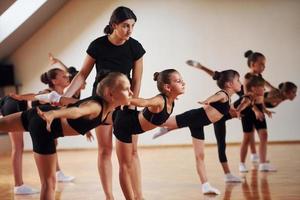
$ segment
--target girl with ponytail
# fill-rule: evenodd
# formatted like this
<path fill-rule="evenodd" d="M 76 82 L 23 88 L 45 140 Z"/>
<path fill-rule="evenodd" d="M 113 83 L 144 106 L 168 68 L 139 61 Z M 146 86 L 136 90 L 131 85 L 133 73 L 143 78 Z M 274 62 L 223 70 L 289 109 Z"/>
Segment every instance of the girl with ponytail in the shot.
<path fill-rule="evenodd" d="M 137 170 L 134 165 L 134 159 L 132 153 L 134 146 L 132 136 L 141 134 L 163 124 L 169 117 L 173 111 L 175 98 L 184 93 L 184 89 L 185 84 L 182 79 L 180 74 L 175 69 L 168 69 L 154 73 L 154 79 L 157 83 L 157 87 L 160 93 L 151 98 L 146 99 L 138 98 L 134 98 L 130 100 L 130 105 L 141 107 L 145 107 L 142 111 L 132 110 L 127 110 L 129 109 L 115 111 L 114 116 L 114 130 L 113 132 L 117 139 L 116 142 L 116 151 L 120 167 L 119 178 L 121 186 L 125 199 L 135 199 L 139 200 L 143 199 L 143 196 L 140 183 L 136 176 Z"/>
<path fill-rule="evenodd" d="M 212 123 L 216 123 L 217 121 L 221 120 L 223 116 L 229 113 L 230 107 L 230 97 L 235 93 L 239 92 L 241 88 L 241 84 L 239 80 L 239 75 L 237 71 L 231 70 L 227 70 L 219 72 L 213 72 L 213 78 L 217 83 L 221 90 L 209 97 L 205 100 L 198 103 L 205 105 L 203 107 L 187 111 L 181 114 L 171 117 L 162 125 L 163 127 L 154 136 L 154 138 L 158 137 L 167 133 L 172 130 L 185 127 L 189 127 L 193 141 L 194 150 L 196 159 L 196 166 L 198 174 L 202 184 L 202 192 L 205 194 L 220 194 L 220 191 L 209 184 L 208 179 L 206 173 L 204 161 L 204 133 L 203 128 L 208 125 Z"/>

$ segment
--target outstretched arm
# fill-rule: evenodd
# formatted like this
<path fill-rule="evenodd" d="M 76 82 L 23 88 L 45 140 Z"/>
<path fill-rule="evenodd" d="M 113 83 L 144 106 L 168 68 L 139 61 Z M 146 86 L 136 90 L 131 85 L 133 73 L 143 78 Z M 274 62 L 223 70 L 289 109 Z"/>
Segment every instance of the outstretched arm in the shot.
<path fill-rule="evenodd" d="M 240 114 L 243 110 L 251 104 L 251 100 L 247 97 L 244 97 L 242 100 L 242 101 L 238 107 L 236 109 L 236 113 L 238 118 L 240 118 L 241 115 Z"/>
<path fill-rule="evenodd" d="M 54 119 L 57 118 L 62 118 L 75 119 L 79 118 L 83 116 L 89 116 L 96 117 L 101 111 L 102 107 L 97 103 L 91 101 L 76 107 L 64 108 L 57 110 L 53 110 L 45 112 L 41 111 L 37 106 L 38 113 L 47 123 L 47 129 L 50 131 L 51 124 Z"/>
<path fill-rule="evenodd" d="M 64 70 L 65 71 L 69 70 L 68 69 L 64 63 L 58 59 L 53 56 L 52 53 L 48 53 L 48 56 L 49 62 L 52 67 L 56 66 Z"/>
<path fill-rule="evenodd" d="M 227 96 L 224 92 L 219 92 L 209 97 L 205 100 L 203 101 L 199 101 L 198 103 L 207 105 L 211 103 L 219 101 L 224 99 L 228 97 Z"/>
<path fill-rule="evenodd" d="M 275 87 L 267 81 L 265 79 L 265 86 L 270 90 L 275 90 L 278 88 Z"/>
<path fill-rule="evenodd" d="M 210 76 L 213 77 L 215 72 L 212 70 L 202 65 L 200 62 L 192 60 L 187 60 L 186 63 L 191 66 L 195 68 L 199 69 L 205 72 Z"/>
<path fill-rule="evenodd" d="M 70 85 L 64 94 L 65 97 L 72 97 L 81 87 L 84 84 L 87 77 L 90 73 L 94 65 L 95 61 L 95 59 L 90 56 L 89 57 L 88 53 L 83 64 L 83 66 L 81 70 L 77 74 L 72 81 Z"/>
<path fill-rule="evenodd" d="M 130 100 L 129 104 L 132 105 L 140 107 L 149 107 L 158 106 L 162 106 L 164 105 L 164 101 L 162 96 L 160 95 L 158 95 L 152 98 L 147 99 L 139 98 L 134 98 L 130 99 Z"/>

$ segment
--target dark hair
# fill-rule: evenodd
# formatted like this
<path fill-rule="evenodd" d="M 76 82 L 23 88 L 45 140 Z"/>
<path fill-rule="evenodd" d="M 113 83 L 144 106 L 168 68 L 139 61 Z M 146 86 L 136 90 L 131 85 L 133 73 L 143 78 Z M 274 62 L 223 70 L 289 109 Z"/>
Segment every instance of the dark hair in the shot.
<path fill-rule="evenodd" d="M 246 87 L 247 91 L 251 91 L 251 88 L 254 87 L 264 86 L 265 85 L 265 81 L 261 76 L 257 76 L 253 75 L 254 76 L 249 77 L 248 82 L 247 80 Z"/>
<path fill-rule="evenodd" d="M 113 89 L 119 86 L 120 77 L 127 77 L 126 75 L 120 72 L 112 72 L 107 75 L 98 83 L 96 92 L 97 94 L 98 95 L 103 96 L 104 94 L 105 89 L 109 87 L 111 89 Z"/>
<path fill-rule="evenodd" d="M 213 79 L 217 81 L 217 84 L 219 88 L 224 89 L 225 87 L 226 82 L 232 81 L 236 76 L 239 76 L 239 73 L 237 71 L 233 70 L 225 70 L 220 72 L 216 71 L 214 72 Z"/>
<path fill-rule="evenodd" d="M 244 53 L 244 57 L 246 57 L 248 59 L 247 62 L 248 67 L 250 67 L 251 62 L 255 62 L 259 59 L 257 58 L 264 57 L 265 57 L 262 53 L 258 52 L 254 52 L 251 50 L 249 50 Z"/>
<path fill-rule="evenodd" d="M 292 91 L 296 89 L 297 89 L 297 87 L 294 83 L 290 82 L 284 82 L 280 83 L 278 87 L 281 92 L 285 92 L 287 93 Z"/>
<path fill-rule="evenodd" d="M 48 87 L 52 87 L 54 86 L 52 82 L 53 79 L 55 79 L 58 73 L 58 72 L 63 71 L 62 69 L 58 68 L 54 68 L 52 69 L 51 69 L 48 71 L 42 74 L 40 77 L 41 82 L 45 83 L 43 84 L 47 84 L 50 86 Z"/>
<path fill-rule="evenodd" d="M 117 7 L 113 12 L 110 18 L 109 24 L 104 28 L 104 33 L 107 34 L 111 34 L 113 31 L 113 24 L 118 24 L 128 19 L 134 19 L 136 23 L 137 19 L 137 17 L 136 16 L 131 9 L 123 6 L 119 6 L 121 7 Z"/>
<path fill-rule="evenodd" d="M 75 67 L 71 66 L 67 68 L 67 72 L 69 73 L 69 77 L 70 83 L 73 79 L 77 74 L 79 72 Z"/>
<path fill-rule="evenodd" d="M 160 72 L 155 72 L 153 76 L 154 76 L 154 81 L 157 81 L 157 87 L 160 92 L 164 93 L 164 84 L 169 84 L 170 82 L 170 77 L 172 73 L 177 73 L 179 72 L 174 69 L 168 69 L 164 70 Z"/>

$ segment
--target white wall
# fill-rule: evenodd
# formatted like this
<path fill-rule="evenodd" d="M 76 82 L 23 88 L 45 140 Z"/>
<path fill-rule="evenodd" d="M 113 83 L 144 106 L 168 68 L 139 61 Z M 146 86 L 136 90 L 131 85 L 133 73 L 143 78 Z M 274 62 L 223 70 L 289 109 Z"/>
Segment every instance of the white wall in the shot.
<path fill-rule="evenodd" d="M 47 52 L 51 52 L 67 64 L 76 66 L 79 70 L 85 56 L 85 51 L 92 40 L 97 37 L 102 35 L 103 29 L 108 22 L 112 10 L 118 6 L 125 5 L 133 9 L 138 18 L 133 37 L 139 40 L 147 51 L 144 58 L 144 69 L 141 97 L 150 97 L 157 93 L 154 81 L 152 81 L 152 73 L 167 68 L 176 68 L 182 74 L 187 86 L 186 93 L 176 103 L 174 114 L 180 113 L 189 109 L 198 107 L 196 101 L 205 98 L 218 90 L 215 83 L 208 76 L 185 65 L 185 60 L 192 58 L 200 61 L 211 68 L 219 70 L 231 68 L 237 70 L 243 75 L 248 71 L 243 53 L 249 49 L 263 53 L 267 59 L 267 66 L 263 76 L 272 84 L 277 85 L 282 81 L 293 81 L 300 87 L 298 59 L 300 55 L 299 45 L 300 41 L 300 1 L 189 1 L 172 0 L 160 1 L 121 1 L 71 0 L 10 57 L 16 67 L 16 78 L 23 86 L 20 92 L 38 91 L 46 87 L 39 82 L 39 75 L 48 70 Z M 292 102 L 285 102 L 273 111 L 277 112 L 272 119 L 268 121 L 269 133 L 269 140 L 274 141 L 300 140 L 300 124 L 298 119 L 300 97 Z M 172 134 L 153 141 L 151 132 L 141 135 L 140 144 L 183 144 L 192 142 L 188 129 L 183 129 Z M 227 137 L 229 142 L 236 142 L 241 141 L 242 131 L 240 123 L 237 119 L 227 122 Z M 96 147 L 96 142 L 89 145 L 81 135 L 77 137 L 60 139 L 60 147 Z M 212 144 L 215 140 L 212 127 L 206 127 L 206 141 Z M 88 79 L 87 88 L 83 96 L 91 94 L 92 83 L 95 76 L 94 70 Z M 27 134 L 25 148 L 31 148 L 31 141 Z"/>

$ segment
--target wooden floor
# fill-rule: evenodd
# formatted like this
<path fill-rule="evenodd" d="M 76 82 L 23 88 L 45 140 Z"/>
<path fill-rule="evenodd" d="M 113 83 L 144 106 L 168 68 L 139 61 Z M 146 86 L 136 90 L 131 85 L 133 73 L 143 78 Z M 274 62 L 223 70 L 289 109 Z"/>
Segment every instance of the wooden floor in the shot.
<path fill-rule="evenodd" d="M 254 168 L 248 173 L 243 175 L 238 173 L 239 150 L 239 146 L 229 146 L 227 150 L 231 168 L 234 174 L 244 176 L 244 182 L 236 184 L 226 184 L 224 181 L 224 176 L 217 158 L 217 151 L 215 146 L 207 146 L 205 152 L 208 175 L 210 183 L 221 191 L 221 195 L 215 196 L 210 196 L 202 195 L 200 188 L 200 183 L 195 168 L 193 152 L 192 147 L 152 148 L 141 148 L 139 152 L 142 164 L 143 184 L 144 197 L 148 200 L 175 200 L 228 199 L 237 200 L 242 199 L 251 200 L 258 199 L 269 200 L 273 199 L 296 200 L 300 199 L 300 144 L 279 144 L 269 146 L 269 158 L 274 166 L 278 167 L 278 172 L 268 173 L 259 172 Z M 96 165 L 97 150 L 84 150 L 82 151 L 60 151 L 59 155 L 61 167 L 65 173 L 76 176 L 76 180 L 72 183 L 58 184 L 56 192 L 56 200 L 79 200 L 104 199 L 99 180 Z M 0 200 L 8 200 L 12 199 L 21 200 L 29 200 L 38 199 L 40 195 L 29 195 L 27 196 L 13 195 L 13 180 L 9 155 L 1 155 L 0 164 Z M 24 158 L 24 179 L 26 184 L 39 188 L 39 181 L 36 167 L 33 160 L 31 153 L 25 153 Z M 114 154 L 113 160 L 114 170 L 114 192 L 116 200 L 123 199 L 117 176 L 118 165 Z M 247 165 L 250 169 L 254 166 L 248 161 Z"/>

